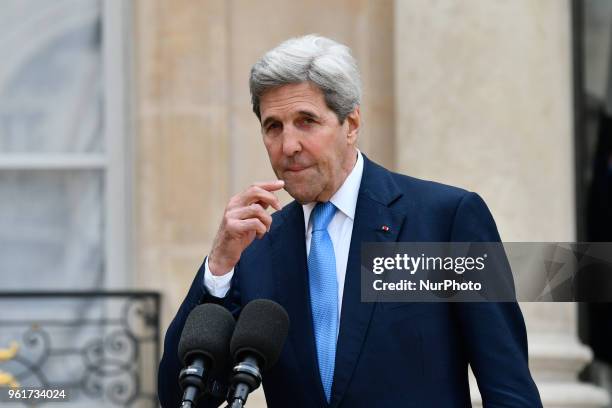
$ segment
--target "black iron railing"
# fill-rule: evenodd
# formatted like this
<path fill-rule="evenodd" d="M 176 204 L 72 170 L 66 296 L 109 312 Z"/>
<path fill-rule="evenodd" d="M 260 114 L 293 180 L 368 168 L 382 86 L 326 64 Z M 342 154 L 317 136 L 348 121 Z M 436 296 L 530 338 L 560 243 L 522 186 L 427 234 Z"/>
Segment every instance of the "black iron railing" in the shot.
<path fill-rule="evenodd" d="M 160 347 L 159 330 L 160 294 L 152 292 L 0 292 L 0 387 L 6 395 L 7 389 L 57 389 L 65 391 L 67 401 L 81 406 L 136 407 L 149 407 L 158 406 L 156 391 L 156 376 Z M 43 401 L 34 399 L 21 399 L 23 405 L 40 406 Z"/>

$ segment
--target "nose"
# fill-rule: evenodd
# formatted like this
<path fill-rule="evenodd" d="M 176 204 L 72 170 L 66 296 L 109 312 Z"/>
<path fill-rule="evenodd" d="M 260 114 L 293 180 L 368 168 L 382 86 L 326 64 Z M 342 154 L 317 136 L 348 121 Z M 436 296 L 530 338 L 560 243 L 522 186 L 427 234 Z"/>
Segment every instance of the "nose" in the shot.
<path fill-rule="evenodd" d="M 283 154 L 286 156 L 292 156 L 302 150 L 301 140 L 298 131 L 291 126 L 289 126 L 284 129 L 282 136 L 282 142 Z"/>

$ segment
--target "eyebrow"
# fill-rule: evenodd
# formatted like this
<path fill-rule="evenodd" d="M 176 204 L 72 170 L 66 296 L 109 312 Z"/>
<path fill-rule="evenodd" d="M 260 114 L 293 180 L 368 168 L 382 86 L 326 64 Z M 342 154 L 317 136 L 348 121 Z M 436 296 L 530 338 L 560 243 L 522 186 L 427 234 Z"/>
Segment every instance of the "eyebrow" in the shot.
<path fill-rule="evenodd" d="M 309 117 L 313 119 L 319 120 L 319 116 L 317 115 L 313 112 L 305 110 L 302 110 L 298 112 L 300 114 Z"/>
<path fill-rule="evenodd" d="M 320 117 L 318 115 L 311 111 L 305 110 L 301 110 L 297 112 L 299 114 L 316 120 L 320 120 Z M 270 116 L 265 119 L 262 123 L 262 128 L 266 128 L 271 122 L 279 120 L 274 116 Z"/>

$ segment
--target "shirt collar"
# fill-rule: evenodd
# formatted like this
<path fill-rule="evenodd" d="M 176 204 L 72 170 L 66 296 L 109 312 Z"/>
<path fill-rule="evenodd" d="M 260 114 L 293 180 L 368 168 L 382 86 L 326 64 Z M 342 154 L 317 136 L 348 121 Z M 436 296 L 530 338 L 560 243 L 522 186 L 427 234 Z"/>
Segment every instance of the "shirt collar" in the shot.
<path fill-rule="evenodd" d="M 334 206 L 349 218 L 354 221 L 356 206 L 363 170 L 364 161 L 361 153 L 357 148 L 357 161 L 353 168 L 341 186 L 330 199 Z M 307 232 L 310 215 L 316 204 L 316 202 L 313 202 L 302 205 L 304 215 L 305 229 Z"/>

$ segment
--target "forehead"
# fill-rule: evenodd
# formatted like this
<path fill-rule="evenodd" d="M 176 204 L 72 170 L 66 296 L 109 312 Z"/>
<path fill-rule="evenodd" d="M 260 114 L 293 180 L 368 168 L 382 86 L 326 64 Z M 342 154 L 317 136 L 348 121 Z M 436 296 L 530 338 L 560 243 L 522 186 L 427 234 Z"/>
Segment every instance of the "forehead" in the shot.
<path fill-rule="evenodd" d="M 262 121 L 268 117 L 295 113 L 301 111 L 314 111 L 313 113 L 323 114 L 327 111 L 330 111 L 326 104 L 323 92 L 316 86 L 311 83 L 305 83 L 289 84 L 274 88 L 264 93 L 260 99 L 260 109 Z"/>

